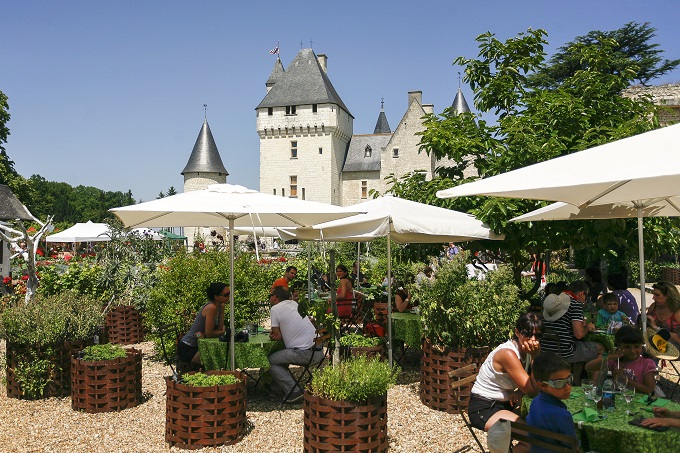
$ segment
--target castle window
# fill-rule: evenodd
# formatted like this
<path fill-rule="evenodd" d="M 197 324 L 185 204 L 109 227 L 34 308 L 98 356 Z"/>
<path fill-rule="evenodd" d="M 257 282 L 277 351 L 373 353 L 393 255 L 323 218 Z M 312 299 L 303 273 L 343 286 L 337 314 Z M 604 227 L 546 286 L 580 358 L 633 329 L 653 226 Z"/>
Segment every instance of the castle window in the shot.
<path fill-rule="evenodd" d="M 305 197 L 305 188 L 302 188 L 302 200 L 303 200 L 307 199 Z"/>
<path fill-rule="evenodd" d="M 297 197 L 297 176 L 290 176 L 290 197 Z"/>
<path fill-rule="evenodd" d="M 273 189 L 273 195 L 276 195 L 276 189 Z"/>
<path fill-rule="evenodd" d="M 392 157 L 394 158 L 398 158 L 399 156 L 399 148 L 393 148 Z"/>
<path fill-rule="evenodd" d="M 320 147 L 318 149 L 320 155 L 323 154 L 323 149 L 324 148 Z"/>
<path fill-rule="evenodd" d="M 291 159 L 297 159 L 298 155 L 297 154 L 298 149 L 297 151 L 298 142 L 296 141 L 291 141 Z"/>
<path fill-rule="evenodd" d="M 312 107 L 312 111 L 313 113 L 317 113 L 318 109 L 318 105 L 317 104 L 313 104 Z"/>
<path fill-rule="evenodd" d="M 285 189 L 283 188 L 281 189 L 282 197 L 285 197 Z"/>
<path fill-rule="evenodd" d="M 286 115 L 295 115 L 296 113 L 296 106 L 294 105 L 290 106 L 286 106 Z"/>
<path fill-rule="evenodd" d="M 368 184 L 366 180 L 362 180 L 364 181 L 361 181 L 361 198 L 363 199 L 367 198 L 368 192 Z"/>
<path fill-rule="evenodd" d="M 268 110 L 268 115 L 271 116 L 273 115 L 273 107 L 269 107 Z"/>
<path fill-rule="evenodd" d="M 371 145 L 366 145 L 365 150 L 364 156 L 365 158 L 369 158 L 371 157 L 372 149 L 370 146 Z"/>

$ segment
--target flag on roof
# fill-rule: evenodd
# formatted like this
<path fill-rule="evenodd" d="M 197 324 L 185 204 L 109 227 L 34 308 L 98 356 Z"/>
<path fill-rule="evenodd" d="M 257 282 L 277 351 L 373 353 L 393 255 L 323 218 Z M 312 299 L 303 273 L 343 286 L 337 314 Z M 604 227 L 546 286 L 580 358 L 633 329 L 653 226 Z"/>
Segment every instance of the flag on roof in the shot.
<path fill-rule="evenodd" d="M 275 48 L 269 51 L 270 54 L 279 54 L 279 48 L 278 44 Z"/>

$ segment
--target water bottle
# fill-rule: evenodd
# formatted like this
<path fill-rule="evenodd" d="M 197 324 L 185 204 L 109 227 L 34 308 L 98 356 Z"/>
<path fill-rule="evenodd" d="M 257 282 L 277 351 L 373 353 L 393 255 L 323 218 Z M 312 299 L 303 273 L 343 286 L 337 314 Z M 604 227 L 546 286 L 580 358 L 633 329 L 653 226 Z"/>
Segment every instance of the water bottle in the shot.
<path fill-rule="evenodd" d="M 614 383 L 611 377 L 611 371 L 607 377 L 603 384 L 602 391 L 603 389 L 603 396 L 602 401 L 604 409 L 612 412 L 615 408 L 615 402 Z"/>
<path fill-rule="evenodd" d="M 608 375 L 608 353 L 602 353 L 602 360 L 598 376 L 598 380 L 595 386 L 599 389 L 602 389 L 603 394 L 603 398 L 597 402 L 597 409 L 600 410 L 603 408 L 604 392 L 604 384 L 607 379 Z"/>

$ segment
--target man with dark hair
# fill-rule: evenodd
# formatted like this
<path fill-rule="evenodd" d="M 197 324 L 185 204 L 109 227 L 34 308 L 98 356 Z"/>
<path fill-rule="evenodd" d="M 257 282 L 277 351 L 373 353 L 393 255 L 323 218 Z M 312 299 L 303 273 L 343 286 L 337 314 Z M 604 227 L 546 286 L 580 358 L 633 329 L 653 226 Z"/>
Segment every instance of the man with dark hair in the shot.
<path fill-rule="evenodd" d="M 569 363 L 578 363 L 590 361 L 596 357 L 603 349 L 599 343 L 581 341 L 588 333 L 597 330 L 593 323 L 586 323 L 583 314 L 583 305 L 586 300 L 589 289 L 588 285 L 582 280 L 578 280 L 569 284 L 568 289 L 559 295 L 552 294 L 546 297 L 543 306 L 543 313 L 546 331 L 552 331 L 557 334 L 559 342 L 549 337 L 544 338 L 541 343 L 542 350 L 558 354 Z M 575 376 L 575 382 L 580 385 L 580 376 Z"/>
<path fill-rule="evenodd" d="M 276 287 L 284 287 L 285 289 L 289 289 L 289 283 L 296 278 L 297 272 L 296 267 L 292 266 L 288 266 L 285 271 L 284 276 L 278 279 L 272 284 L 271 291 Z"/>
<path fill-rule="evenodd" d="M 303 395 L 302 389 L 294 388 L 295 382 L 288 369 L 289 364 L 308 364 L 311 357 L 313 363 L 319 362 L 323 357 L 322 351 L 315 351 L 313 347 L 316 336 L 316 329 L 308 317 L 302 317 L 298 312 L 298 303 L 290 299 L 290 291 L 282 286 L 275 286 L 270 293 L 271 313 L 271 328 L 270 339 L 275 340 L 282 340 L 285 348 L 269 355 L 270 373 L 273 379 L 272 388 L 269 389 L 270 394 L 275 394 L 278 388 L 284 397 L 288 396 L 283 402 L 296 402 L 302 399 Z"/>

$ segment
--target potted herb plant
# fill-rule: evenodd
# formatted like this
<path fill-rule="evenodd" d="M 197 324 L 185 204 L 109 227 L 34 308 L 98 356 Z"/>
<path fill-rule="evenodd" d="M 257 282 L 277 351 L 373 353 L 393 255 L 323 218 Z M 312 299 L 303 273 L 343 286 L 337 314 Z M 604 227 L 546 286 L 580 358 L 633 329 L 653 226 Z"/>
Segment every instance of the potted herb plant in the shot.
<path fill-rule="evenodd" d="M 340 337 L 339 341 L 345 357 L 361 355 L 364 355 L 370 358 L 376 357 L 381 360 L 385 359 L 384 339 L 381 337 L 365 337 L 362 335 L 355 333 L 350 333 Z"/>
<path fill-rule="evenodd" d="M 81 352 L 74 354 L 71 359 L 71 397 L 73 409 L 91 413 L 112 412 L 137 406 L 141 400 L 142 394 L 142 351 L 132 348 L 126 349 L 119 345 L 111 344 L 96 344 L 84 348 Z"/>
<path fill-rule="evenodd" d="M 461 253 L 440 268 L 432 284 L 414 288 L 414 297 L 420 301 L 421 318 L 425 328 L 420 376 L 420 400 L 430 408 L 457 414 L 452 394 L 448 372 L 471 363 L 481 364 L 488 354 L 490 348 L 508 339 L 517 318 L 528 307 L 527 303 L 519 298 L 519 290 L 514 284 L 511 269 L 502 265 L 495 271 L 487 273 L 485 280 L 469 279 L 466 271 L 467 253 Z M 461 407 L 466 407 L 469 388 L 458 392 L 466 399 L 460 402 Z"/>
<path fill-rule="evenodd" d="M 196 449 L 210 446 L 229 445 L 239 442 L 244 434 L 246 419 L 246 379 L 244 373 L 228 371 L 208 371 L 183 374 L 179 383 L 171 377 L 166 377 L 166 419 L 165 440 L 172 446 L 188 449 Z"/>
<path fill-rule="evenodd" d="M 303 408 L 304 414 L 304 452 L 357 451 L 386 452 L 389 446 L 387 440 L 387 391 L 395 382 L 400 368 L 391 369 L 387 363 L 361 355 L 342 362 L 334 367 L 325 367 L 314 372 L 310 388 L 305 391 Z"/>
<path fill-rule="evenodd" d="M 37 295 L 29 304 L 21 304 L 3 311 L 0 320 L 0 334 L 7 342 L 6 366 L 7 396 L 15 398 L 37 399 L 45 397 L 61 397 L 70 395 L 70 364 L 71 354 L 78 351 L 91 341 L 94 333 L 102 321 L 101 306 L 97 299 L 80 296 L 72 292 L 65 292 L 58 295 L 48 296 Z"/>

